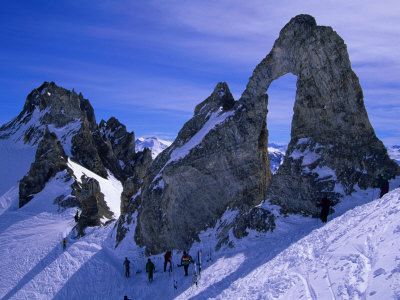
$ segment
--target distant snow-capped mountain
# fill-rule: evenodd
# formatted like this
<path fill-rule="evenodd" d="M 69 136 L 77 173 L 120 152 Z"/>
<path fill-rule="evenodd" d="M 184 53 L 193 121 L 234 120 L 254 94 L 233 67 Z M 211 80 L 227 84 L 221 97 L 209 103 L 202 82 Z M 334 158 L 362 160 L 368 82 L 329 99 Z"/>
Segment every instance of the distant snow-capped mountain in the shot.
<path fill-rule="evenodd" d="M 144 148 L 149 148 L 152 152 L 152 156 L 154 160 L 163 150 L 164 150 L 170 146 L 173 142 L 160 139 L 156 137 L 149 137 L 147 138 L 141 137 L 136 140 L 135 145 L 136 152 L 143 151 Z M 287 145 L 283 144 L 271 143 L 268 145 L 268 149 L 270 160 L 270 166 L 272 173 L 276 173 L 276 172 L 282 163 L 287 149 Z"/>
<path fill-rule="evenodd" d="M 388 153 L 391 159 L 393 159 L 396 163 L 400 164 L 400 146 L 398 145 L 393 145 L 395 146 L 387 147 Z"/>
<path fill-rule="evenodd" d="M 272 173 L 275 174 L 283 162 L 284 157 L 287 149 L 287 145 L 283 145 L 274 143 L 269 143 L 268 146 L 268 150 L 270 161 L 270 168 Z"/>
<path fill-rule="evenodd" d="M 143 138 L 145 137 L 141 137 L 135 140 L 136 147 L 135 145 L 136 152 L 139 152 L 144 150 L 144 148 L 149 148 L 152 152 L 152 156 L 154 160 L 162 151 L 169 147 L 172 143 L 173 142 L 163 140 L 155 137 L 151 137 Z"/>

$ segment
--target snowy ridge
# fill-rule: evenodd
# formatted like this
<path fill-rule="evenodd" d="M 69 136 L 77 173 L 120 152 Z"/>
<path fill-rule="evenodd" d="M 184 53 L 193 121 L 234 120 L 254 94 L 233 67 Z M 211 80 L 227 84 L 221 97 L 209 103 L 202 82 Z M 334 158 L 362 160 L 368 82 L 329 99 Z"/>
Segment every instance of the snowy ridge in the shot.
<path fill-rule="evenodd" d="M 204 138 L 208 133 L 210 131 L 217 126 L 225 121 L 228 117 L 232 116 L 236 112 L 232 111 L 222 113 L 222 107 L 217 112 L 212 113 L 207 121 L 199 131 L 188 141 L 183 145 L 174 149 L 170 155 L 170 158 L 166 165 L 174 161 L 177 161 L 183 158 L 189 154 L 190 150 L 194 148 L 201 143 Z"/>
<path fill-rule="evenodd" d="M 176 268 L 182 254 L 173 250 L 173 271 L 172 275 L 162 272 L 162 255 L 150 257 L 157 267 L 153 284 L 148 284 L 144 269 L 147 259 L 142 249 L 135 245 L 133 237 L 136 225 L 136 214 L 134 214 L 126 237 L 115 250 L 115 230 L 112 226 L 88 228 L 86 237 L 75 239 L 73 215 L 76 210 L 70 209 L 60 213 L 55 205 L 51 205 L 53 195 L 67 194 L 70 188 L 60 172 L 35 198 L 20 210 L 9 209 L 0 216 L 0 268 L 4 276 L 0 283 L 0 299 L 122 299 L 124 295 L 134 299 L 363 299 L 391 299 L 400 296 L 400 267 L 397 255 L 400 245 L 400 189 L 393 191 L 383 198 L 358 207 L 332 220 L 324 227 L 318 220 L 294 215 L 278 216 L 276 230 L 272 233 L 262 234 L 252 231 L 242 240 L 233 240 L 233 248 L 225 246 L 218 253 L 213 250 L 216 240 L 217 227 L 201 234 L 200 239 L 189 252 L 196 260 L 198 249 L 203 251 L 202 272 L 198 287 L 193 286 L 191 276 L 185 278 L 182 268 Z M 355 205 L 370 201 L 374 191 L 361 191 L 347 200 L 346 205 Z M 131 279 L 123 278 L 123 259 L 126 255 L 131 261 Z M 227 211 L 221 222 L 232 219 L 236 211 Z M 63 237 L 67 237 L 67 250 L 62 252 L 61 241 Z M 349 208 L 338 205 L 336 216 Z M 177 290 L 173 288 L 174 279 L 177 283 Z M 390 186 L 398 186 L 399 179 Z"/>
<path fill-rule="evenodd" d="M 18 122 L 18 117 L 3 126 L 6 127 L 14 123 L 15 125 L 6 130 L 3 130 L 2 135 L 4 137 L 11 139 L 14 143 L 19 144 L 24 144 L 24 137 L 26 132 L 31 131 L 37 131 L 41 126 L 41 120 L 44 115 L 50 111 L 50 108 L 44 109 L 45 110 L 40 110 L 36 107 L 33 112 L 29 114 L 25 112 Z M 38 136 L 29 143 L 33 146 L 39 142 L 40 136 Z M 43 130 L 44 133 L 44 127 Z"/>
<path fill-rule="evenodd" d="M 71 151 L 72 146 L 72 142 L 71 141 L 73 136 L 76 135 L 79 130 L 81 126 L 81 120 L 77 119 L 75 119 L 75 121 L 69 123 L 63 127 L 58 128 L 56 127 L 52 124 L 48 125 L 49 131 L 55 133 L 62 146 L 66 154 L 70 157 L 72 156 Z"/>

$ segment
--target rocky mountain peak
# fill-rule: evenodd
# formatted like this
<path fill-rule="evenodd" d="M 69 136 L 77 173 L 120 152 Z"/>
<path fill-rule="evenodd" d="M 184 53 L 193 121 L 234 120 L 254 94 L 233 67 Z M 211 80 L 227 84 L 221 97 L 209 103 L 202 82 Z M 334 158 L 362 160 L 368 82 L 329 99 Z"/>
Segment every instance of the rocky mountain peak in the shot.
<path fill-rule="evenodd" d="M 217 229 L 221 243 L 228 243 L 231 231 L 237 239 L 247 234 L 246 228 L 258 228 L 255 230 L 272 230 L 274 226 L 274 215 L 258 206 L 265 200 L 282 208 L 281 212 L 311 215 L 318 213 L 314 203 L 324 195 L 337 202 L 344 194 L 351 194 L 356 186 L 364 189 L 373 185 L 374 179 L 379 172 L 383 172 L 391 178 L 400 174 L 400 169 L 388 156 L 385 148 L 375 135 L 364 106 L 362 90 L 357 77 L 352 70 L 346 46 L 341 38 L 331 27 L 317 26 L 314 18 L 308 15 L 299 15 L 292 19 L 282 30 L 271 51 L 255 69 L 241 98 L 235 102 L 225 83 L 219 83 L 210 96 L 196 107 L 194 115 L 182 128 L 173 144 L 158 156 L 147 172 L 142 189 L 135 238 L 139 246 L 145 246 L 149 253 L 159 253 L 171 248 L 186 249 L 197 239 L 200 231 L 215 225 L 225 212 L 235 212 L 233 217 Z M 283 163 L 271 180 L 270 164 L 267 151 L 268 135 L 266 122 L 268 99 L 266 92 L 271 83 L 288 72 L 297 76 L 297 87 L 290 142 Z M 248 220 L 256 220 L 253 224 Z"/>
<path fill-rule="evenodd" d="M 46 113 L 41 117 L 41 121 L 45 124 L 54 124 L 58 127 L 61 127 L 74 119 L 82 117 L 81 101 L 87 101 L 89 100 L 84 100 L 81 94 L 79 95 L 74 92 L 76 91 L 70 91 L 58 86 L 53 82 L 44 82 L 38 89 L 34 89 L 28 96 L 25 103 L 22 113 L 32 113 L 36 108 L 39 112 L 46 110 Z"/>
<path fill-rule="evenodd" d="M 220 108 L 225 111 L 232 109 L 235 101 L 232 95 L 226 82 L 219 82 L 214 89 L 213 93 L 205 100 L 196 106 L 194 113 L 196 115 L 200 113 L 203 114 L 207 114 L 211 111 L 214 111 Z"/>
<path fill-rule="evenodd" d="M 57 131 L 60 142 L 65 144 L 67 139 L 80 128 L 80 124 L 85 119 L 88 121 L 90 129 L 94 131 L 97 126 L 93 109 L 89 101 L 83 98 L 82 94 L 76 94 L 75 91 L 70 91 L 58 86 L 53 82 L 44 82 L 39 88 L 35 89 L 28 95 L 21 113 L 14 119 L 0 128 L 0 138 L 5 138 L 13 136 L 14 141 L 22 141 L 26 144 L 35 145 L 40 141 L 44 134 L 46 126 L 50 127 L 51 131 Z"/>
<path fill-rule="evenodd" d="M 99 127 L 101 133 L 104 140 L 110 141 L 111 145 L 116 156 L 125 166 L 130 164 L 135 154 L 135 137 L 134 132 L 128 132 L 125 125 L 119 122 L 118 118 L 112 117 L 106 122 L 101 120 Z"/>

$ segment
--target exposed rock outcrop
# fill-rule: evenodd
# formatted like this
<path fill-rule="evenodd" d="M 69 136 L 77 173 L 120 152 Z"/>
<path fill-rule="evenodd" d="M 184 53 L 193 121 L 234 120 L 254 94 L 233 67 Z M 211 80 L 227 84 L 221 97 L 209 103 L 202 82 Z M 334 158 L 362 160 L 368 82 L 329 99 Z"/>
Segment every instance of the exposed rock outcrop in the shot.
<path fill-rule="evenodd" d="M 211 95 L 196 107 L 193 118 L 186 123 L 171 146 L 159 155 L 150 167 L 144 179 L 135 238 L 139 245 L 145 245 L 149 253 L 158 253 L 168 249 L 187 249 L 197 237 L 198 233 L 208 227 L 212 227 L 228 208 L 246 212 L 264 199 L 266 189 L 271 175 L 267 150 L 267 132 L 265 126 L 265 117 L 267 110 L 266 95 L 262 97 L 250 107 L 246 108 L 234 101 L 226 83 L 219 83 Z M 256 114 L 256 110 L 264 113 Z"/>
<path fill-rule="evenodd" d="M 55 176 L 59 172 L 66 170 L 72 175 L 72 171 L 67 167 L 67 157 L 57 137 L 54 133 L 50 133 L 47 128 L 44 135 L 38 146 L 35 157 L 35 161 L 32 164 L 27 175 L 22 178 L 19 183 L 19 207 L 22 207 L 32 199 L 34 194 L 36 194 L 42 191 L 49 179 Z"/>
<path fill-rule="evenodd" d="M 372 186 L 378 173 L 384 173 L 392 179 L 400 170 L 389 157 L 383 144 L 376 136 L 368 118 L 364 103 L 362 90 L 357 77 L 352 70 L 345 43 L 331 27 L 317 26 L 314 18 L 308 15 L 299 15 L 291 20 L 282 30 L 271 51 L 267 56 L 256 68 L 242 96 L 242 101 L 252 103 L 265 93 L 272 81 L 287 73 L 291 73 L 297 76 L 297 87 L 290 141 L 283 164 L 272 181 L 268 191 L 268 198 L 272 204 L 279 204 L 284 212 L 316 214 L 315 202 L 325 194 L 337 201 L 342 193 L 350 194 L 356 185 L 364 189 Z"/>
<path fill-rule="evenodd" d="M 82 210 L 77 227 L 78 235 L 83 237 L 84 233 L 84 229 L 89 226 L 98 226 L 102 224 L 101 219 L 104 218 L 111 219 L 113 215 L 109 208 L 104 200 L 104 196 L 100 190 L 100 186 L 97 180 L 93 178 L 89 178 L 85 176 L 81 176 L 81 183 L 76 182 L 74 188 L 75 192 L 75 196 L 78 198 L 82 205 Z"/>
<path fill-rule="evenodd" d="M 376 137 L 365 110 L 362 91 L 357 77 L 352 70 L 344 41 L 329 27 L 317 26 L 313 16 L 299 15 L 291 20 L 282 30 L 270 53 L 256 68 L 240 100 L 235 102 L 225 84 L 218 84 L 212 95 L 196 107 L 193 118 L 186 123 L 171 146 L 156 158 L 146 174 L 142 190 L 135 237 L 136 241 L 150 253 L 159 253 L 167 249 L 187 249 L 198 237 L 200 231 L 213 226 L 226 210 L 239 210 L 238 217 L 219 232 L 226 232 L 232 228 L 238 237 L 245 235 L 246 228 L 256 228 L 273 229 L 273 217 L 269 212 L 256 210 L 255 206 L 265 199 L 268 185 L 268 199 L 271 203 L 280 205 L 283 212 L 310 214 L 316 213 L 315 200 L 326 194 L 337 202 L 339 195 L 352 193 L 355 185 L 365 188 L 372 185 L 376 174 L 383 172 L 390 178 L 400 173 L 398 166 L 390 160 L 383 145 Z M 266 121 L 268 97 L 265 93 L 272 81 L 287 73 L 292 73 L 298 77 L 290 143 L 283 164 L 271 181 L 267 151 L 267 136 Z"/>
<path fill-rule="evenodd" d="M 129 177 L 133 175 L 133 167 L 132 165 L 134 161 L 135 151 L 135 136 L 133 132 L 127 132 L 126 126 L 120 123 L 117 118 L 111 117 L 106 123 L 103 119 L 99 124 L 99 128 L 103 139 L 110 142 L 113 151 L 125 175 Z"/>
<path fill-rule="evenodd" d="M 36 146 L 43 136 L 46 127 L 56 134 L 67 155 L 85 167 L 103 177 L 108 177 L 107 169 L 117 178 L 122 181 L 132 175 L 131 159 L 135 154 L 135 139 L 133 133 L 127 133 L 124 125 L 114 118 L 110 119 L 106 129 L 113 133 L 117 139 L 108 140 L 97 124 L 92 106 L 88 100 L 83 98 L 82 94 L 59 87 L 53 82 L 45 82 L 38 89 L 34 89 L 27 97 L 23 110 L 15 119 L 0 128 L 0 138 L 12 137 L 15 142 L 22 141 L 26 144 Z M 126 162 L 126 167 L 122 168 L 119 160 Z"/>
<path fill-rule="evenodd" d="M 139 207 L 141 198 L 137 195 L 140 195 L 140 190 L 143 184 L 143 179 L 145 175 L 148 168 L 152 161 L 152 153 L 150 149 L 146 148 L 143 151 L 136 153 L 133 159 L 135 163 L 133 167 L 133 175 L 126 180 L 123 185 L 123 191 L 121 195 L 121 215 L 118 221 L 117 228 L 117 235 L 116 237 L 117 245 L 123 240 L 128 230 L 127 225 L 131 224 L 133 220 L 132 215 Z"/>
<path fill-rule="evenodd" d="M 138 205 L 131 201 L 131 198 L 138 193 L 143 183 L 143 179 L 150 164 L 151 164 L 152 160 L 151 150 L 146 148 L 143 152 L 136 153 L 133 159 L 135 163 L 133 169 L 133 175 L 127 179 L 124 183 L 123 187 L 123 191 L 121 195 L 121 214 L 133 213 L 137 208 Z M 128 208 L 133 204 L 135 206 L 132 208 Z"/>
<path fill-rule="evenodd" d="M 95 121 L 93 109 L 88 100 L 84 99 L 83 96 L 57 86 L 54 82 L 44 82 L 39 88 L 35 89 L 28 95 L 22 111 L 15 119 L 0 128 L 0 138 L 4 138 L 14 135 L 15 141 L 22 140 L 25 144 L 36 145 L 44 135 L 46 126 L 49 126 L 51 131 L 53 127 L 59 131 L 58 138 L 62 145 L 69 144 L 70 137 L 80 129 L 79 123 L 83 118 L 87 118 L 90 128 L 94 128 L 97 126 Z"/>

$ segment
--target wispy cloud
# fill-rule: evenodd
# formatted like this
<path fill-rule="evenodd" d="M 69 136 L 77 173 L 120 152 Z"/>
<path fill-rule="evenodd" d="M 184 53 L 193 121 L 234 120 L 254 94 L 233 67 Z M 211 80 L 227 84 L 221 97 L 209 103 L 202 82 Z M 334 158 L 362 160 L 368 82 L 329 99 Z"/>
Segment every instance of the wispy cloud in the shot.
<path fill-rule="evenodd" d="M 171 137 L 178 131 L 185 118 L 190 118 L 195 106 L 209 95 L 218 81 L 227 81 L 236 99 L 240 97 L 254 68 L 270 50 L 282 27 L 295 15 L 305 13 L 313 15 L 319 25 L 330 26 L 342 37 L 347 45 L 351 62 L 364 90 L 365 101 L 371 121 L 377 132 L 391 132 L 400 139 L 400 134 L 395 130 L 397 118 L 400 84 L 400 56 L 398 50 L 400 43 L 400 1 L 388 0 L 383 3 L 369 0 L 331 0 L 283 1 L 201 0 L 185 1 L 181 0 L 117 1 L 104 0 L 95 4 L 67 2 L 69 12 L 79 11 L 80 19 L 74 15 L 67 18 L 55 12 L 47 13 L 39 4 L 29 15 L 37 16 L 34 20 L 22 17 L 4 25 L 2 33 L 6 32 L 5 45 L 22 45 L 16 51 L 0 52 L 5 57 L 4 64 L 13 61 L 8 68 L 1 67 L 4 73 L 2 77 L 11 82 L 10 74 L 18 69 L 19 74 L 15 74 L 14 79 L 26 78 L 22 87 L 45 80 L 51 80 L 69 89 L 74 88 L 90 99 L 96 111 L 100 111 L 101 117 L 108 115 L 122 116 L 132 126 L 136 126 L 148 134 L 162 132 L 156 128 L 152 114 L 162 118 L 163 136 L 168 136 L 166 123 L 178 120 L 175 127 L 168 128 Z M 290 128 L 294 100 L 295 80 L 278 79 L 269 89 L 270 99 L 268 121 L 271 130 L 286 136 Z M 139 113 L 147 117 L 142 119 Z"/>

